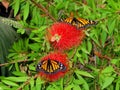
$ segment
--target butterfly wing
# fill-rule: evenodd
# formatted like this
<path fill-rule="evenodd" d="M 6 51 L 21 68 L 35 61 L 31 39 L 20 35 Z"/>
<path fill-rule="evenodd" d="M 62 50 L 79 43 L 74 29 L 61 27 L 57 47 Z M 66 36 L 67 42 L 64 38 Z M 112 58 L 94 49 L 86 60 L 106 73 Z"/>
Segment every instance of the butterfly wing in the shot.
<path fill-rule="evenodd" d="M 89 26 L 96 25 L 98 23 L 94 21 L 81 18 L 77 18 L 77 20 L 79 24 L 78 23 L 78 28 L 88 28 Z"/>
<path fill-rule="evenodd" d="M 73 17 L 68 17 L 70 18 L 67 18 L 63 21 L 69 23 L 71 24 L 73 20 Z"/>

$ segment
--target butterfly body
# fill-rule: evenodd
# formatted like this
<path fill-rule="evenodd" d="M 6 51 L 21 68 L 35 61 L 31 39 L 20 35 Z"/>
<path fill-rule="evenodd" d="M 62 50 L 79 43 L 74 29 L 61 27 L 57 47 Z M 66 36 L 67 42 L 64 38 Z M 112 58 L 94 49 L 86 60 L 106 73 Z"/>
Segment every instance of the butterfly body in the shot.
<path fill-rule="evenodd" d="M 47 59 L 49 60 L 44 60 L 40 62 L 37 66 L 36 70 L 39 72 L 43 72 L 47 74 L 52 74 L 57 73 L 57 72 L 66 70 L 66 68 L 61 62 L 54 60 L 53 60 Z"/>

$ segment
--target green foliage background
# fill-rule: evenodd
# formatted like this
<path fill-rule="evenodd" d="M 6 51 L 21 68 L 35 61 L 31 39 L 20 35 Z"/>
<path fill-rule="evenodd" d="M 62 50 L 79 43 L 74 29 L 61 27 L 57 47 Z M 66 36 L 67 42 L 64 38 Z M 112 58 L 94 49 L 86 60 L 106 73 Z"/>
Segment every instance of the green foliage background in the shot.
<path fill-rule="evenodd" d="M 27 1 L 21 0 L 11 0 L 11 4 L 14 10 L 14 15 L 16 15 L 19 11 L 21 16 L 22 20 L 18 22 L 23 26 L 18 27 L 17 33 L 23 34 L 28 31 L 32 31 L 31 32 L 28 37 L 24 39 L 20 39 L 16 42 L 13 45 L 8 56 L 8 60 L 9 64 L 5 64 L 6 67 L 8 67 L 10 75 L 6 76 L 0 76 L 0 90 L 120 90 L 120 53 L 120 25 L 119 27 L 120 21 L 120 0 L 26 0 Z M 63 17 L 67 15 L 69 17 L 72 11 L 76 17 L 80 17 L 92 20 L 98 21 L 98 23 L 95 27 L 91 27 L 86 33 L 86 37 L 83 41 L 81 45 L 78 47 L 74 56 L 70 61 L 71 65 L 71 69 L 69 73 L 63 78 L 55 82 L 45 82 L 39 78 L 35 78 L 36 71 L 35 68 L 41 57 L 49 53 L 52 49 L 47 41 L 46 41 L 45 37 L 46 29 L 56 21 L 52 20 L 59 20 L 62 14 Z M 67 52 L 69 59 L 76 50 L 73 49 Z M 38 6 L 40 5 L 44 6 L 48 12 L 47 12 L 41 7 Z M 38 4 L 36 4 L 32 1 L 34 1 Z M 55 18 L 53 19 L 51 17 L 51 16 Z"/>

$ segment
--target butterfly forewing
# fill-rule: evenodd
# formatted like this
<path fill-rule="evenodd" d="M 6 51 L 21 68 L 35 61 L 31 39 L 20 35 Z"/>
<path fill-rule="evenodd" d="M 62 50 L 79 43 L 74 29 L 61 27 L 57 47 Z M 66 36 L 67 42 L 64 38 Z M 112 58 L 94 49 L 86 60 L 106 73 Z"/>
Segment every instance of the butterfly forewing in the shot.
<path fill-rule="evenodd" d="M 59 67 L 59 66 L 58 62 L 52 61 L 51 62 L 52 65 L 50 66 L 53 66 L 53 70 L 57 70 Z"/>
<path fill-rule="evenodd" d="M 47 61 L 43 61 L 45 62 L 42 62 L 41 68 L 44 68 L 44 70 L 47 70 Z"/>

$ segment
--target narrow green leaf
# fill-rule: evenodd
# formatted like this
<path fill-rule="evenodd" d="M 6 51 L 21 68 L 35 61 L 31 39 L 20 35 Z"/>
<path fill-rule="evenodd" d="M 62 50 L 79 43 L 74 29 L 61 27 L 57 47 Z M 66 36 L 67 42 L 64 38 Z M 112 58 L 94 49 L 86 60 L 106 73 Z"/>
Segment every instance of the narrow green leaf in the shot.
<path fill-rule="evenodd" d="M 37 33 L 41 33 L 41 32 L 46 30 L 47 26 L 45 25 L 43 26 L 42 26 L 38 29 L 31 32 Z"/>
<path fill-rule="evenodd" d="M 68 1 L 66 1 L 65 6 L 64 6 L 66 10 L 68 7 L 70 2 Z"/>
<path fill-rule="evenodd" d="M 47 27 L 45 24 L 43 27 L 42 25 L 39 29 L 40 33 L 42 31 L 45 31 Z"/>
<path fill-rule="evenodd" d="M 94 38 L 90 36 L 95 43 L 99 46 L 100 46 L 99 40 L 96 38 Z"/>
<path fill-rule="evenodd" d="M 112 35 L 115 28 L 116 23 L 116 19 L 112 19 L 109 21 L 109 25 L 108 23 L 109 27 L 108 25 L 109 30 L 109 34 Z"/>
<path fill-rule="evenodd" d="M 104 30 L 103 32 L 102 30 L 101 37 L 102 46 L 104 46 L 105 42 L 106 42 L 107 34 Z"/>
<path fill-rule="evenodd" d="M 26 2 L 26 4 L 24 8 L 24 12 L 23 17 L 24 21 L 28 18 L 29 12 L 29 6 L 30 6 L 29 2 Z"/>
<path fill-rule="evenodd" d="M 46 42 L 46 47 L 49 51 L 51 47 L 50 48 L 50 43 Z"/>
<path fill-rule="evenodd" d="M 105 89 L 107 87 L 113 82 L 114 78 L 112 77 L 106 77 L 104 80 L 104 82 L 102 86 L 102 89 Z"/>
<path fill-rule="evenodd" d="M 20 77 L 26 76 L 26 74 L 18 71 L 15 71 L 11 73 L 16 76 L 22 76 Z"/>
<path fill-rule="evenodd" d="M 16 16 L 19 10 L 20 2 L 20 0 L 14 0 L 15 3 L 14 8 L 14 16 Z"/>
<path fill-rule="evenodd" d="M 30 80 L 30 84 L 31 90 L 33 90 L 34 84 L 35 83 L 33 78 Z"/>
<path fill-rule="evenodd" d="M 60 81 L 60 90 L 63 90 L 64 85 L 63 82 L 63 78 L 61 78 Z"/>
<path fill-rule="evenodd" d="M 74 85 L 73 90 L 81 90 L 80 86 L 78 85 Z"/>
<path fill-rule="evenodd" d="M 19 86 L 19 85 L 11 81 L 5 80 L 1 80 L 2 82 L 10 86 Z"/>
<path fill-rule="evenodd" d="M 64 88 L 64 90 L 73 90 L 71 89 L 75 86 L 73 84 L 71 85 L 69 85 Z"/>
<path fill-rule="evenodd" d="M 75 56 L 80 57 L 81 57 L 81 53 L 80 55 L 79 51 L 78 49 L 75 55 Z"/>
<path fill-rule="evenodd" d="M 89 54 L 88 50 L 84 47 L 82 47 L 81 50 L 87 54 Z"/>
<path fill-rule="evenodd" d="M 45 82 L 43 81 L 39 78 L 37 78 L 36 81 L 36 86 L 35 84 L 36 90 L 41 90 L 42 86 L 42 84 Z"/>
<path fill-rule="evenodd" d="M 81 58 L 79 58 L 80 63 L 83 65 L 85 65 L 85 63 L 83 59 Z"/>
<path fill-rule="evenodd" d="M 93 0 L 90 2 L 94 12 L 96 11 L 96 4 L 94 0 Z"/>
<path fill-rule="evenodd" d="M 18 63 L 16 61 L 15 66 L 16 71 L 20 71 Z"/>
<path fill-rule="evenodd" d="M 106 67 L 106 68 L 102 70 L 102 73 L 109 73 L 114 71 L 113 67 L 111 66 L 110 66 Z"/>
<path fill-rule="evenodd" d="M 87 44 L 88 49 L 89 55 L 92 49 L 92 45 L 90 41 L 88 39 Z"/>
<path fill-rule="evenodd" d="M 37 43 L 33 43 L 35 44 L 30 44 L 29 47 L 34 51 L 38 51 L 40 48 L 39 44 Z"/>
<path fill-rule="evenodd" d="M 120 90 L 120 82 L 119 80 L 116 84 L 115 90 Z"/>
<path fill-rule="evenodd" d="M 108 1 L 108 6 L 109 4 L 111 8 L 117 10 L 119 5 L 118 4 L 118 3 L 113 0 L 109 0 L 111 1 Z"/>
<path fill-rule="evenodd" d="M 17 33 L 24 34 L 25 33 L 25 29 L 19 28 L 17 31 Z"/>
<path fill-rule="evenodd" d="M 23 82 L 28 81 L 26 80 L 30 77 L 8 77 L 4 79 L 16 82 Z"/>
<path fill-rule="evenodd" d="M 120 59 L 113 59 L 109 61 L 113 64 L 118 64 L 120 60 Z"/>
<path fill-rule="evenodd" d="M 77 74 L 88 77 L 94 78 L 91 74 L 85 71 L 76 70 L 75 73 L 76 71 L 76 75 Z"/>
<path fill-rule="evenodd" d="M 30 90 L 29 85 L 25 85 L 24 90 Z"/>
<path fill-rule="evenodd" d="M 0 90 L 4 90 L 3 89 L 0 85 Z"/>
<path fill-rule="evenodd" d="M 9 90 L 10 87 L 5 85 L 4 83 L 0 83 L 0 90 Z"/>
<path fill-rule="evenodd" d="M 78 80 L 82 82 L 83 84 L 82 85 L 84 89 L 85 90 L 89 90 L 89 86 L 86 80 L 78 74 L 76 74 L 78 78 Z"/>
<path fill-rule="evenodd" d="M 82 85 L 84 83 L 80 81 L 81 80 L 76 79 L 72 82 L 77 85 Z"/>
<path fill-rule="evenodd" d="M 38 37 L 34 38 L 30 38 L 33 40 L 37 42 L 41 42 L 40 38 Z"/>
<path fill-rule="evenodd" d="M 31 65 L 29 65 L 29 70 L 33 70 L 34 71 L 35 70 L 35 66 Z"/>
<path fill-rule="evenodd" d="M 17 53 L 10 53 L 8 56 L 8 58 L 13 57 L 17 55 Z"/>

